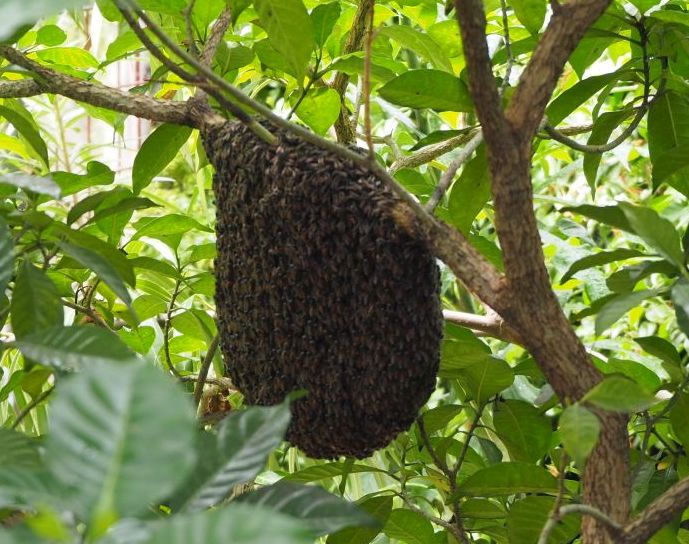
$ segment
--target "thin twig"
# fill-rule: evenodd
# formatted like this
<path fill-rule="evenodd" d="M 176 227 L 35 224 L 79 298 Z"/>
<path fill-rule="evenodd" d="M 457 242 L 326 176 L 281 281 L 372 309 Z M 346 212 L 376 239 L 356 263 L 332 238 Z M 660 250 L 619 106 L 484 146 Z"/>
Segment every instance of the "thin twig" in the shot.
<path fill-rule="evenodd" d="M 212 340 L 205 357 L 200 368 L 197 382 L 194 393 L 194 403 L 198 406 L 202 396 L 204 386 L 208 381 L 208 373 L 218 347 L 219 341 L 219 334 L 216 334 Z"/>
<path fill-rule="evenodd" d="M 192 17 L 193 19 L 193 11 L 196 1 L 197 0 L 189 0 L 189 2 L 185 9 L 183 13 L 185 18 L 186 29 L 188 44 L 190 50 L 193 55 L 197 57 L 199 56 L 199 52 L 194 34 Z"/>
<path fill-rule="evenodd" d="M 375 154 L 372 137 L 371 114 L 371 72 L 373 32 L 373 26 L 375 6 L 375 0 L 361 0 L 370 2 L 371 6 L 368 13 L 365 44 L 364 63 L 363 85 L 362 89 L 364 105 L 364 127 L 369 157 L 373 162 Z"/>
<path fill-rule="evenodd" d="M 479 331 L 495 338 L 516 344 L 523 345 L 523 340 L 518 333 L 509 327 L 497 313 L 490 313 L 486 315 L 481 315 L 451 310 L 443 310 L 443 316 L 446 321 L 471 329 L 474 331 Z"/>
<path fill-rule="evenodd" d="M 205 384 L 215 385 L 223 389 L 227 389 L 231 391 L 236 391 L 235 387 L 233 383 L 229 378 L 221 377 L 208 377 L 208 376 L 204 379 Z M 179 378 L 179 382 L 186 383 L 192 382 L 194 383 L 198 383 L 202 380 L 200 375 L 184 375 Z"/>
<path fill-rule="evenodd" d="M 501 0 L 501 5 L 503 28 L 503 36 L 507 60 L 505 74 L 499 92 L 501 96 L 503 95 L 509 85 L 512 70 L 514 63 L 514 58 L 511 46 L 508 15 L 507 13 L 508 9 L 506 0 Z"/>
<path fill-rule="evenodd" d="M 428 212 L 432 212 L 437 206 L 450 186 L 458 170 L 473 154 L 483 141 L 483 131 L 479 130 L 453 160 L 441 177 L 433 193 L 426 204 L 425 208 Z"/>
<path fill-rule="evenodd" d="M 561 519 L 570 514 L 581 514 L 590 516 L 600 521 L 608 526 L 615 534 L 619 534 L 622 530 L 622 526 L 620 525 L 598 509 L 592 506 L 583 504 L 572 504 L 563 506 L 559 510 L 559 515 L 555 517 L 549 517 L 539 537 L 538 544 L 547 544 L 551 534 Z"/>
<path fill-rule="evenodd" d="M 407 168 L 414 168 L 433 161 L 443 155 L 450 152 L 459 147 L 467 144 L 477 133 L 478 129 L 473 129 L 436 144 L 429 145 L 412 154 L 395 160 L 389 168 L 389 172 L 393 174 L 402 169 Z"/>
<path fill-rule="evenodd" d="M 175 284 L 166 314 L 163 330 L 163 348 L 165 357 L 165 361 L 169 371 L 178 379 L 183 378 L 172 362 L 171 358 L 169 345 L 172 314 L 174 310 L 176 300 L 180 292 L 181 281 L 179 278 Z"/>
<path fill-rule="evenodd" d="M 113 330 L 102 318 L 93 308 L 79 305 L 67 300 L 62 299 L 62 304 L 65 306 L 85 315 L 94 321 L 95 324 L 99 326 L 108 330 L 113 331 Z"/>
<path fill-rule="evenodd" d="M 16 429 L 23 420 L 35 407 L 48 398 L 55 388 L 54 385 L 47 389 L 27 404 L 22 411 L 18 414 L 16 420 L 12 423 L 11 429 Z"/>

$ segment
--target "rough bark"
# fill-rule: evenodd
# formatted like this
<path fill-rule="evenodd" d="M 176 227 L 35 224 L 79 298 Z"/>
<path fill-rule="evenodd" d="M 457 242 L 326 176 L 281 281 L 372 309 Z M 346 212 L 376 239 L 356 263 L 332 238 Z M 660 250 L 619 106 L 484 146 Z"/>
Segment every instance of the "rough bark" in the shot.
<path fill-rule="evenodd" d="M 494 78 L 485 35 L 486 20 L 481 0 L 456 0 L 455 5 L 463 43 L 472 45 L 465 48 L 470 89 L 486 142 L 492 192 L 496 214 L 496 228 L 503 252 L 506 272 L 505 286 L 495 308 L 505 320 L 524 340 L 524 345 L 534 357 L 550 384 L 561 399 L 576 401 L 601 380 L 601 375 L 589 359 L 585 349 L 562 311 L 550 285 L 534 211 L 531 171 L 532 142 L 566 61 L 586 30 L 608 6 L 610 0 L 587 0 L 571 2 L 556 8 L 550 23 L 523 74 L 506 113 L 502 110 L 498 88 Z M 628 451 L 626 418 L 618 414 L 600 413 L 603 429 L 599 443 L 588 462 L 584 478 L 585 500 L 619 522 L 626 521 L 629 511 Z M 586 516 L 583 526 L 583 541 L 588 544 L 607 542 L 606 528 L 592 517 Z"/>

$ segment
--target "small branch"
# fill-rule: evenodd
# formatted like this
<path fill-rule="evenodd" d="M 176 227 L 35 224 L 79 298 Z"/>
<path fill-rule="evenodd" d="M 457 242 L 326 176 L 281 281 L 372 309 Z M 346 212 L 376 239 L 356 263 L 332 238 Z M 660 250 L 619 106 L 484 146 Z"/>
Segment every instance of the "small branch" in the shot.
<path fill-rule="evenodd" d="M 219 341 L 219 334 L 216 334 L 211 343 L 208 349 L 205 357 L 199 370 L 198 380 L 194 392 L 194 403 L 198 406 L 202 396 L 204 386 L 208 381 L 208 373 L 218 347 Z"/>
<path fill-rule="evenodd" d="M 47 93 L 60 95 L 95 106 L 154 121 L 178 124 L 198 128 L 222 119 L 219 115 L 212 112 L 205 112 L 201 115 L 191 109 L 185 103 L 160 100 L 143 95 L 130 93 L 80 79 L 55 71 L 35 62 L 11 47 L 0 45 L 0 55 L 10 62 L 27 70 L 36 77 L 32 80 L 23 80 L 19 82 L 0 82 L 0 89 L 4 89 L 4 96 L 23 97 Z M 20 94 L 9 94 L 16 92 Z"/>
<path fill-rule="evenodd" d="M 185 19 L 187 39 L 189 43 L 188 46 L 191 52 L 195 56 L 199 57 L 199 52 L 194 34 L 193 23 L 193 11 L 196 1 L 197 0 L 190 0 L 183 13 Z"/>
<path fill-rule="evenodd" d="M 346 104 L 346 91 L 349 81 L 349 76 L 343 72 L 338 72 L 335 77 L 331 86 L 338 94 L 341 100 L 341 105 L 340 114 L 334 126 L 338 142 L 345 144 L 353 143 L 355 136 L 355 130 L 350 121 Z M 360 50 L 363 46 L 368 10 L 372 9 L 373 3 L 369 0 L 359 0 L 350 31 L 346 42 L 342 51 L 342 55 L 347 55 Z"/>
<path fill-rule="evenodd" d="M 67 300 L 62 299 L 62 304 L 65 306 L 85 315 L 94 321 L 95 324 L 112 332 L 114 332 L 113 330 L 93 308 L 88 307 L 79 305 Z"/>
<path fill-rule="evenodd" d="M 671 487 L 647 507 L 634 519 L 623 527 L 620 542 L 626 544 L 644 544 L 659 530 L 676 516 L 682 513 L 689 505 L 689 478 L 685 478 Z"/>
<path fill-rule="evenodd" d="M 443 155 L 453 150 L 466 144 L 472 140 L 480 129 L 476 129 L 453 137 L 443 142 L 427 146 L 420 150 L 410 155 L 395 160 L 389 168 L 389 172 L 393 174 L 398 171 L 405 168 L 414 168 L 430 162 Z"/>
<path fill-rule="evenodd" d="M 177 280 L 167 309 L 163 330 L 163 349 L 167 368 L 177 379 L 181 379 L 182 376 L 172 362 L 169 347 L 171 323 L 172 315 L 177 297 L 179 295 L 181 284 L 181 280 Z"/>
<path fill-rule="evenodd" d="M 231 391 L 236 391 L 235 387 L 233 383 L 230 379 L 223 377 L 206 377 L 203 383 L 217 386 L 223 389 L 227 389 Z M 179 382 L 186 383 L 191 382 L 200 383 L 202 377 L 199 375 L 184 375 L 179 378 Z"/>
<path fill-rule="evenodd" d="M 433 523 L 443 528 L 453 535 L 458 542 L 468 542 L 466 536 L 461 533 L 455 525 L 441 518 L 427 513 L 413 503 L 406 493 L 402 493 L 400 496 L 407 507 L 412 511 L 424 517 Z"/>
<path fill-rule="evenodd" d="M 200 62 L 207 66 L 211 66 L 218 48 L 231 23 L 231 11 L 229 7 L 226 7 L 221 13 L 211 28 L 210 36 L 206 42 L 200 57 Z"/>
<path fill-rule="evenodd" d="M 483 141 L 483 133 L 480 129 L 466 145 L 450 164 L 447 169 L 442 175 L 433 193 L 426 204 L 426 211 L 433 212 L 449 188 L 458 170 L 473 154 Z"/>
<path fill-rule="evenodd" d="M 590 516 L 600 521 L 609 527 L 614 534 L 619 534 L 623 527 L 610 518 L 601 511 L 589 505 L 581 504 L 563 505 L 559 510 L 557 515 L 551 515 L 545 525 L 538 540 L 538 544 L 547 544 L 551 534 L 557 525 L 566 515 L 575 514 L 581 514 Z M 647 541 L 638 540 L 639 543 Z M 621 541 L 615 540 L 615 542 L 623 542 Z"/>
<path fill-rule="evenodd" d="M 443 316 L 446 321 L 464 327 L 487 334 L 489 336 L 512 343 L 523 345 L 523 341 L 516 331 L 510 328 L 499 315 L 493 312 L 486 315 L 480 315 L 450 310 L 443 310 Z"/>
<path fill-rule="evenodd" d="M 369 156 L 370 160 L 373 161 L 375 156 L 373 141 L 372 137 L 371 114 L 371 62 L 373 35 L 373 27 L 375 4 L 375 0 L 361 0 L 370 2 L 371 6 L 367 18 L 365 45 L 364 68 L 362 93 L 364 104 L 364 128 Z"/>
<path fill-rule="evenodd" d="M 511 45 L 510 33 L 509 29 L 508 10 L 506 0 L 501 0 L 501 5 L 503 29 L 503 34 L 506 56 L 507 58 L 505 75 L 499 91 L 500 96 L 503 96 L 505 91 L 509 85 L 512 69 L 515 61 Z"/>
<path fill-rule="evenodd" d="M 55 386 L 53 385 L 47 389 L 27 404 L 23 410 L 18 414 L 16 420 L 12 423 L 11 429 L 16 429 L 19 425 L 28 415 L 32 410 L 42 402 L 47 399 L 54 390 Z"/>

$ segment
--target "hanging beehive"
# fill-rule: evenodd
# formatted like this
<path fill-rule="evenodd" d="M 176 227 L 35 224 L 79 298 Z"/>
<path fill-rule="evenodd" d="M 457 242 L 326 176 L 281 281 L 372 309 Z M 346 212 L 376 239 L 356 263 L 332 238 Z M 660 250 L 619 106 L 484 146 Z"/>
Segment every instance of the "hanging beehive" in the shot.
<path fill-rule="evenodd" d="M 279 145 L 267 145 L 241 124 L 231 122 L 204 135 L 207 153 L 216 170 L 214 182 L 217 210 L 216 302 L 222 350 L 229 375 L 251 404 L 279 404 L 289 392 L 304 388 L 309 394 L 295 402 L 287 439 L 311 457 L 330 458 L 345 454 L 361 458 L 388 444 L 399 432 L 408 429 L 434 388 L 442 330 L 438 269 L 433 255 L 419 237 L 397 226 L 392 216 L 399 201 L 375 175 L 360 166 L 284 132 L 271 129 L 279 139 Z"/>

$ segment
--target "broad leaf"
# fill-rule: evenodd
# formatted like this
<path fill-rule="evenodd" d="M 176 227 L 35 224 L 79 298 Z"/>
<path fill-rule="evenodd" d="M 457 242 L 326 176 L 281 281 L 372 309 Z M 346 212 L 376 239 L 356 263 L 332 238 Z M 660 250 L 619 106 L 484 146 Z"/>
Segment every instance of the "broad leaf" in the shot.
<path fill-rule="evenodd" d="M 550 419 L 526 402 L 514 400 L 508 400 L 502 403 L 498 404 L 493 414 L 493 424 L 498 435 L 509 451 L 511 461 L 536 462 L 546 454 L 550 446 L 552 431 Z"/>
<path fill-rule="evenodd" d="M 674 307 L 678 326 L 683 333 L 689 337 L 689 281 L 683 277 L 678 280 L 673 286 L 671 290 L 671 297 Z"/>
<path fill-rule="evenodd" d="M 478 402 L 485 402 L 498 393 L 510 386 L 514 380 L 514 372 L 506 362 L 500 359 L 490 357 L 484 361 L 473 364 L 461 370 L 458 375 L 459 380 L 469 395 Z"/>
<path fill-rule="evenodd" d="M 23 137 L 28 143 L 46 168 L 49 168 L 49 163 L 47 146 L 39 131 L 38 126 L 26 109 L 15 103 L 9 100 L 5 100 L 4 105 L 0 105 L 0 117 L 4 117 Z M 0 6 L 0 18 L 5 9 L 6 2 Z M 24 10 L 25 6 L 17 9 Z M 8 27 L 3 25 L 3 29 Z M 2 35 L 2 31 L 0 31 L 0 36 Z M 6 21 L 6 19 L 0 19 L 1 20 Z"/>
<path fill-rule="evenodd" d="M 421 69 L 423 70 L 410 70 L 395 78 L 379 89 L 380 96 L 393 104 L 414 108 L 429 108 L 442 111 L 468 112 L 472 110 L 472 104 L 467 87 L 459 78 L 441 70 Z"/>
<path fill-rule="evenodd" d="M 379 527 L 378 521 L 353 504 L 337 496 L 327 492 L 321 487 L 301 485 L 283 480 L 275 484 L 241 496 L 240 501 L 258 506 L 265 510 L 275 511 L 301 520 L 317 535 L 323 535 L 330 534 L 348 527 Z"/>
<path fill-rule="evenodd" d="M 386 535 L 392 539 L 398 540 L 410 544 L 426 544 L 432 540 L 434 533 L 433 527 L 428 519 L 420 514 L 401 508 L 392 511 L 383 530 Z"/>
<path fill-rule="evenodd" d="M 679 268 L 684 267 L 684 257 L 679 234 L 671 222 L 660 216 L 651 208 L 635 206 L 627 203 L 620 203 L 619 206 L 625 215 L 633 231 L 638 235 L 650 246 L 657 251 L 660 255 Z"/>
<path fill-rule="evenodd" d="M 578 260 L 573 263 L 561 278 L 560 282 L 565 283 L 570 279 L 578 272 L 594 267 L 622 260 L 643 256 L 645 255 L 637 250 L 622 248 L 610 251 L 597 253 L 585 257 Z"/>
<path fill-rule="evenodd" d="M 540 29 L 543 25 L 546 13 L 546 4 L 545 0 L 512 0 L 510 5 L 514 10 L 517 17 L 522 24 L 533 34 L 537 34 Z"/>
<path fill-rule="evenodd" d="M 60 188 L 53 180 L 49 178 L 20 173 L 13 173 L 0 176 L 0 184 L 7 184 L 21 189 L 39 194 L 46 195 L 56 199 L 60 197 Z"/>
<path fill-rule="evenodd" d="M 333 89 L 311 89 L 303 99 L 296 109 L 297 116 L 317 133 L 324 134 L 332 126 L 339 116 L 341 105 L 341 99 L 337 92 Z"/>
<path fill-rule="evenodd" d="M 191 133 L 192 128 L 170 124 L 163 124 L 154 130 L 146 139 L 139 150 L 134 161 L 132 171 L 132 190 L 136 194 L 149 185 L 156 176 L 175 158 L 183 144 L 187 141 Z"/>
<path fill-rule="evenodd" d="M 605 377 L 602 381 L 587 393 L 582 400 L 589 402 L 607 410 L 622 412 L 636 412 L 644 410 L 658 401 L 655 396 L 649 393 L 635 382 L 625 377 L 618 375 L 610 375 Z"/>
<path fill-rule="evenodd" d="M 51 432 L 46 443 L 46 456 L 53 471 L 65 486 L 70 486 L 81 517 L 90 520 L 90 532 L 95 536 L 101 535 L 116 518 L 142 514 L 154 500 L 163 498 L 184 479 L 193 466 L 194 411 L 178 386 L 150 364 L 95 364 L 61 384 L 57 398 L 51 408 Z"/>
<path fill-rule="evenodd" d="M 601 307 L 596 317 L 595 328 L 596 335 L 600 335 L 630 310 L 639 305 L 645 300 L 658 295 L 658 291 L 654 290 L 641 290 L 614 296 Z"/>
<path fill-rule="evenodd" d="M 322 47 L 332 32 L 335 25 L 340 17 L 341 9 L 339 2 L 334 1 L 324 4 L 317 5 L 312 11 L 310 15 L 314 32 L 314 41 L 317 46 Z"/>
<path fill-rule="evenodd" d="M 550 497 L 534 497 L 524 498 L 512 504 L 507 519 L 507 526 L 510 544 L 532 544 L 537 542 L 548 519 L 553 509 L 555 499 Z M 572 542 L 579 533 L 580 527 L 580 516 L 574 515 L 568 515 L 559 521 L 552 532 L 547 542 L 549 544 L 559 544 L 567 542 Z"/>
<path fill-rule="evenodd" d="M 16 431 L 0 427 L 0 466 L 7 469 L 34 468 L 41 466 L 41 458 L 38 440 Z"/>
<path fill-rule="evenodd" d="M 64 316 L 62 304 L 56 287 L 46 274 L 27 261 L 25 261 L 18 274 L 11 303 L 11 321 L 14 334 L 19 339 L 31 334 L 53 327 L 62 325 Z"/>
<path fill-rule="evenodd" d="M 290 68 L 289 72 L 296 77 L 300 86 L 315 44 L 313 26 L 312 21 L 301 0 L 254 0 L 254 7 L 258 13 L 261 24 L 266 31 L 271 44 L 286 60 Z"/>
<path fill-rule="evenodd" d="M 567 451 L 582 469 L 588 456 L 596 444 L 600 433 L 600 422 L 595 414 L 583 407 L 577 404 L 573 404 L 566 408 L 560 416 L 559 425 L 560 435 L 563 443 Z"/>
<path fill-rule="evenodd" d="M 387 26 L 380 29 L 380 34 L 396 41 L 406 48 L 410 50 L 431 62 L 435 68 L 451 73 L 453 72 L 451 63 L 438 44 L 428 35 L 409 26 L 396 25 L 394 26 Z"/>
<path fill-rule="evenodd" d="M 508 462 L 494 465 L 475 472 L 458 485 L 458 496 L 482 496 L 486 497 L 512 495 L 520 493 L 545 493 L 557 491 L 557 480 L 545 469 L 537 466 L 523 463 Z"/>
<path fill-rule="evenodd" d="M 77 371 L 99 363 L 132 361 L 135 356 L 118 337 L 106 330 L 95 326 L 81 325 L 52 328 L 30 334 L 17 341 L 16 345 L 25 356 L 43 365 L 62 371 Z"/>
<path fill-rule="evenodd" d="M 0 299 L 1 299 L 14 273 L 14 246 L 10 229 L 4 220 L 0 216 Z M 0 327 L 3 325 L 0 322 Z"/>
<path fill-rule="evenodd" d="M 290 413 L 287 403 L 271 407 L 252 407 L 244 411 L 233 413 L 224 420 L 219 427 L 217 435 L 204 441 L 202 453 L 198 467 L 173 499 L 173 510 L 196 511 L 213 506 L 227 497 L 235 485 L 252 480 L 263 468 L 269 455 L 282 441 L 290 419 Z"/>
<path fill-rule="evenodd" d="M 360 464 L 347 465 L 346 463 L 338 462 L 332 462 L 312 466 L 293 473 L 287 476 L 286 479 L 295 482 L 306 483 L 330 479 L 350 473 L 377 472 L 384 473 L 384 470 L 376 467 Z"/>
<path fill-rule="evenodd" d="M 392 510 L 393 501 L 392 497 L 383 495 L 366 498 L 358 502 L 359 507 L 379 522 L 379 528 L 365 527 L 347 528 L 330 535 L 327 539 L 326 544 L 367 544 L 374 540 L 388 520 Z"/>

